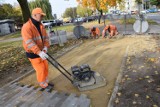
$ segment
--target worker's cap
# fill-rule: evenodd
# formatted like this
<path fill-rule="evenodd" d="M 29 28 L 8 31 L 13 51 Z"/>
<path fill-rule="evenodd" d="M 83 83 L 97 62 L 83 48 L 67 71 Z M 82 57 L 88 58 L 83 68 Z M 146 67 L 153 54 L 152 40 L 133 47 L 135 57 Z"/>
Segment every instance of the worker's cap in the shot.
<path fill-rule="evenodd" d="M 32 10 L 32 15 L 36 14 L 40 14 L 44 16 L 46 16 L 46 15 L 41 8 L 36 8 Z"/>

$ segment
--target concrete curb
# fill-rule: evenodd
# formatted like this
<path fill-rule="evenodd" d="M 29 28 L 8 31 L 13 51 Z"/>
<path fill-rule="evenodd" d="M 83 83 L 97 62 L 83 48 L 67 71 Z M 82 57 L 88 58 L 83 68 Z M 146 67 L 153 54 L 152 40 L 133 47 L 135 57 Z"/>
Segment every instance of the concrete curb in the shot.
<path fill-rule="evenodd" d="M 111 97 L 108 104 L 108 107 L 113 107 L 114 99 L 116 98 L 116 94 L 117 94 L 119 88 L 119 84 L 121 81 L 124 71 L 125 64 L 128 54 L 129 46 L 127 46 L 126 51 L 121 64 L 120 71 L 117 78 L 116 83 L 115 81 L 115 86 L 112 93 Z"/>
<path fill-rule="evenodd" d="M 35 71 L 33 70 L 35 69 L 33 69 L 29 71 L 20 77 L 8 83 L 2 87 L 0 89 L 8 86 L 16 82 L 17 82 L 22 79 L 26 77 Z M 56 59 L 64 55 L 75 48 L 81 45 L 83 42 L 81 40 L 81 42 L 68 49 L 67 51 L 63 52 L 59 55 L 54 58 Z"/>

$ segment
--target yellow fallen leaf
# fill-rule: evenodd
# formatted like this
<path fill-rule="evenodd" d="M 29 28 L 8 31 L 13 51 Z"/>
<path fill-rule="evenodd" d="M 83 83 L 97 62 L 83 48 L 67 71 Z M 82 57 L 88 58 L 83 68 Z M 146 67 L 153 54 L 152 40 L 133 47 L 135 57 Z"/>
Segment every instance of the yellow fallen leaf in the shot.
<path fill-rule="evenodd" d="M 145 76 L 146 79 L 150 78 L 150 76 Z"/>
<path fill-rule="evenodd" d="M 149 99 L 150 98 L 147 94 L 146 97 L 146 99 Z"/>
<path fill-rule="evenodd" d="M 107 95 L 110 95 L 112 93 L 108 92 Z"/>
<path fill-rule="evenodd" d="M 127 80 L 131 80 L 131 78 L 127 78 Z"/>
<path fill-rule="evenodd" d="M 157 105 L 153 105 L 153 107 L 159 107 Z"/>

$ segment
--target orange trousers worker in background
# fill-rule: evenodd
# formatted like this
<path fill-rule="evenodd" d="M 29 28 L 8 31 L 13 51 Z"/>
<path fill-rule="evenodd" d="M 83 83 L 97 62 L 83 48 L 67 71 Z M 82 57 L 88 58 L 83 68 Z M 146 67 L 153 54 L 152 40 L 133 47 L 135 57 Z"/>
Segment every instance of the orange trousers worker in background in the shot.
<path fill-rule="evenodd" d="M 100 34 L 100 31 L 98 27 L 94 27 L 90 29 L 90 36 L 95 39 L 98 38 L 99 38 Z"/>
<path fill-rule="evenodd" d="M 108 31 L 110 38 L 118 34 L 117 27 L 114 25 L 108 25 L 103 29 L 102 34 L 103 39 L 106 35 L 107 30 Z"/>
<path fill-rule="evenodd" d="M 49 87 L 53 87 L 53 84 L 49 84 L 48 81 L 48 61 L 46 59 L 48 58 L 47 51 L 47 50 L 49 46 L 49 38 L 46 32 L 45 28 L 42 24 L 41 21 L 45 15 L 42 10 L 41 8 L 36 8 L 32 10 L 32 16 L 23 26 L 21 32 L 23 40 L 23 46 L 26 52 L 26 56 L 27 56 L 36 72 L 37 80 L 40 86 L 44 89 Z"/>

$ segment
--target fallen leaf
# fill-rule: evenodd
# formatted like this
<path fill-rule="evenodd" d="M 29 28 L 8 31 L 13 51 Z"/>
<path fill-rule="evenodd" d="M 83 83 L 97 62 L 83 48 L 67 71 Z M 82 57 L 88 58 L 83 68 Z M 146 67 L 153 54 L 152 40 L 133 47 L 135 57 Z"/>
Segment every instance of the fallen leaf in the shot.
<path fill-rule="evenodd" d="M 118 104 L 119 103 L 119 99 L 117 98 L 116 97 L 115 103 Z"/>
<path fill-rule="evenodd" d="M 138 103 L 135 101 L 132 102 L 134 105 Z"/>
<path fill-rule="evenodd" d="M 159 74 L 158 71 L 154 71 L 157 76 Z"/>
<path fill-rule="evenodd" d="M 145 76 L 146 79 L 149 79 L 151 77 L 149 76 Z"/>
<path fill-rule="evenodd" d="M 139 94 L 135 94 L 135 97 L 139 97 Z"/>
<path fill-rule="evenodd" d="M 128 76 L 129 75 L 125 75 L 126 79 Z"/>
<path fill-rule="evenodd" d="M 139 78 L 139 80 L 142 80 L 144 78 Z"/>
<path fill-rule="evenodd" d="M 131 78 L 127 78 L 127 80 L 131 80 Z"/>
<path fill-rule="evenodd" d="M 133 72 L 138 72 L 135 70 L 133 70 Z"/>
<path fill-rule="evenodd" d="M 159 107 L 157 105 L 153 105 L 153 107 Z"/>
<path fill-rule="evenodd" d="M 107 95 L 110 95 L 112 93 L 108 92 Z"/>
<path fill-rule="evenodd" d="M 147 94 L 146 97 L 146 99 L 149 99 L 150 98 Z"/>
<path fill-rule="evenodd" d="M 156 91 L 160 92 L 160 88 L 157 88 Z"/>
<path fill-rule="evenodd" d="M 119 96 L 121 96 L 121 93 L 119 92 L 116 94 Z"/>

